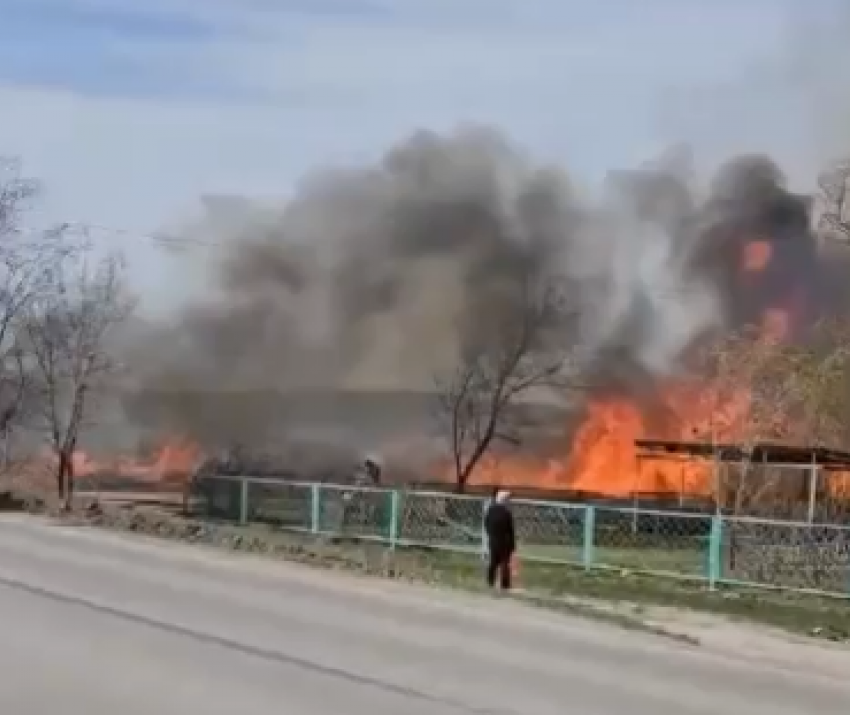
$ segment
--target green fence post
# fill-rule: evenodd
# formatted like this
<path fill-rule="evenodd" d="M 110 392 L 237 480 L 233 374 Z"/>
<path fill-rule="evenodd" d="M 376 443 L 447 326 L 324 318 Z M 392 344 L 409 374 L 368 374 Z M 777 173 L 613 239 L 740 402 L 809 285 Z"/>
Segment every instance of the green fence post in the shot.
<path fill-rule="evenodd" d="M 389 517 L 388 532 L 389 548 L 393 550 L 396 548 L 399 537 L 400 529 L 400 494 L 398 490 L 394 490 L 390 492 L 390 504 Z"/>
<path fill-rule="evenodd" d="M 249 484 L 248 480 L 243 478 L 240 483 L 239 517 L 239 521 L 240 525 L 247 525 L 249 512 Z"/>
<path fill-rule="evenodd" d="M 320 531 L 321 521 L 321 486 L 317 483 L 311 484 L 311 532 L 317 535 Z"/>
<path fill-rule="evenodd" d="M 595 530 L 595 521 L 596 511 L 594 506 L 589 505 L 584 507 L 583 538 L 582 560 L 584 568 L 588 571 L 592 569 L 594 562 Z"/>
<path fill-rule="evenodd" d="M 719 515 L 712 516 L 709 538 L 707 560 L 707 577 L 709 589 L 714 590 L 722 577 L 722 556 L 723 534 L 723 518 Z"/>

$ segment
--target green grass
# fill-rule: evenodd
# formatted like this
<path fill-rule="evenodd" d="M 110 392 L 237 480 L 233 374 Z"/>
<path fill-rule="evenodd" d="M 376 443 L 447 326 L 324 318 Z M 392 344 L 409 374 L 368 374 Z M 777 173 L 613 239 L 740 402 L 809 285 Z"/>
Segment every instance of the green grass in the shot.
<path fill-rule="evenodd" d="M 677 548 L 636 548 L 594 547 L 593 552 L 593 562 L 595 566 L 638 571 L 653 571 L 698 576 L 705 573 L 706 555 L 697 549 Z M 520 546 L 519 555 L 528 560 L 534 560 L 578 564 L 582 563 L 583 553 L 581 547 L 545 546 L 529 544 Z"/>
<path fill-rule="evenodd" d="M 519 585 L 530 593 L 553 599 L 561 597 L 578 597 L 646 606 L 662 606 L 709 612 L 757 622 L 800 633 L 844 640 L 850 639 L 850 601 L 771 590 L 735 588 L 721 588 L 711 592 L 701 581 L 647 576 L 627 570 L 598 570 L 586 571 L 580 568 L 560 565 L 525 562 L 520 568 Z M 481 581 L 481 562 L 477 557 L 446 552 L 429 552 L 409 553 L 399 552 L 396 557 L 404 563 L 411 560 L 426 564 L 428 568 L 460 583 Z"/>

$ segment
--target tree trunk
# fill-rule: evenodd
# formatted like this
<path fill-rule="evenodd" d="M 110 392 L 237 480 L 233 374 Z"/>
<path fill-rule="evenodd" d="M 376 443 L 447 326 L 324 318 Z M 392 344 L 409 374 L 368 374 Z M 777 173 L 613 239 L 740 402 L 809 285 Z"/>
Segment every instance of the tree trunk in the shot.
<path fill-rule="evenodd" d="M 68 502 L 68 508 L 70 508 L 75 489 L 75 478 L 73 458 L 74 449 L 72 451 L 67 462 L 66 480 L 67 484 L 66 489 L 66 495 Z"/>
<path fill-rule="evenodd" d="M 63 458 L 61 454 L 60 454 L 58 459 L 55 476 L 56 478 L 57 496 L 60 500 L 64 500 L 65 494 L 64 469 Z"/>
<path fill-rule="evenodd" d="M 455 493 L 462 495 L 466 493 L 469 480 L 472 473 L 472 464 L 468 464 L 460 468 L 460 464 L 456 472 L 455 487 Z"/>
<path fill-rule="evenodd" d="M 57 488 L 58 496 L 64 510 L 70 509 L 73 492 L 73 466 L 72 457 L 73 453 L 66 450 L 61 450 L 58 456 L 57 476 Z"/>

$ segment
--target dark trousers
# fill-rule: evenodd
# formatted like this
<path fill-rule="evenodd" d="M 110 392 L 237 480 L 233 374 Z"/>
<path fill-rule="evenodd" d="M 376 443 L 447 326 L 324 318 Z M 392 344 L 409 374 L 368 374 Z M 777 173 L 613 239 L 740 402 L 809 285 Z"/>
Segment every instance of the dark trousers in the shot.
<path fill-rule="evenodd" d="M 503 590 L 509 590 L 511 587 L 511 562 L 512 552 L 498 551 L 492 551 L 489 556 L 489 560 L 487 570 L 487 582 L 490 587 L 495 587 L 497 576 L 499 580 L 499 587 Z"/>

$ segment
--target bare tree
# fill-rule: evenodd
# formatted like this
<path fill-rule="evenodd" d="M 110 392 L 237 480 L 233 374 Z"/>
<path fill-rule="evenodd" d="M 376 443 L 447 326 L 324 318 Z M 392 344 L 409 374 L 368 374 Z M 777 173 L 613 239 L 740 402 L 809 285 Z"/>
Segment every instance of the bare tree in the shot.
<path fill-rule="evenodd" d="M 459 364 L 447 378 L 437 378 L 437 417 L 447 436 L 456 487 L 463 493 L 476 468 L 496 444 L 503 443 L 518 445 L 522 439 L 522 427 L 515 417 L 516 406 L 533 390 L 565 390 L 568 386 L 572 351 L 564 344 L 567 324 L 573 316 L 556 298 L 556 283 L 540 282 L 527 276 L 489 297 L 486 305 L 479 306 L 477 325 L 470 327 Z"/>
<path fill-rule="evenodd" d="M 733 462 L 725 461 L 716 486 L 717 507 L 724 505 L 737 514 L 744 513 L 773 498 L 782 478 L 774 469 L 772 474 L 765 473 L 762 465 L 754 459 L 758 447 L 766 443 L 785 441 L 791 438 L 793 423 L 788 417 L 794 397 L 794 388 L 789 378 L 786 361 L 786 346 L 766 337 L 763 330 L 754 326 L 733 334 L 710 346 L 709 355 L 713 380 L 706 397 L 712 400 L 710 434 L 704 435 L 713 443 L 732 442 L 738 449 L 738 458 Z"/>
<path fill-rule="evenodd" d="M 58 493 L 67 508 L 70 503 L 73 487 L 73 457 L 82 430 L 92 409 L 92 403 L 107 386 L 118 367 L 110 353 L 108 341 L 113 330 L 128 318 L 134 306 L 123 281 L 123 264 L 119 257 L 110 255 L 92 264 L 84 251 L 65 254 L 55 267 L 50 291 L 31 304 L 24 327 L 37 406 L 37 423 L 47 434 L 51 448 L 57 461 L 55 474 Z"/>
<path fill-rule="evenodd" d="M 794 397 L 792 417 L 798 426 L 799 436 L 811 445 L 842 448 L 850 437 L 850 353 L 850 326 L 845 319 L 827 319 L 814 326 L 805 344 L 790 346 L 785 350 L 785 367 Z"/>
<path fill-rule="evenodd" d="M 25 366 L 25 354 L 20 339 L 20 322 L 31 304 L 50 290 L 56 261 L 71 248 L 72 243 L 67 235 L 67 226 L 54 227 L 47 230 L 32 230 L 26 227 L 25 217 L 38 193 L 38 184 L 22 176 L 19 163 L 0 157 L 0 445 L 2 466 L 7 465 L 10 459 L 10 440 L 13 429 L 21 425 L 31 381 Z"/>
<path fill-rule="evenodd" d="M 833 164 L 819 175 L 818 180 L 820 191 L 817 201 L 819 217 L 817 228 L 817 232 L 822 238 L 846 241 L 850 239 L 850 161 L 844 160 Z"/>
<path fill-rule="evenodd" d="M 841 321 L 824 321 L 813 328 L 802 345 L 767 340 L 762 330 L 752 329 L 730 336 L 714 349 L 714 381 L 712 395 L 718 430 L 712 437 L 728 432 L 740 450 L 740 460 L 724 469 L 724 477 L 720 485 L 726 505 L 737 513 L 777 509 L 781 500 L 798 501 L 801 479 L 789 479 L 788 472 L 780 467 L 764 465 L 753 458 L 758 445 L 773 443 L 838 447 L 847 440 L 850 414 L 850 328 Z M 806 476 L 796 469 L 799 478 Z"/>

